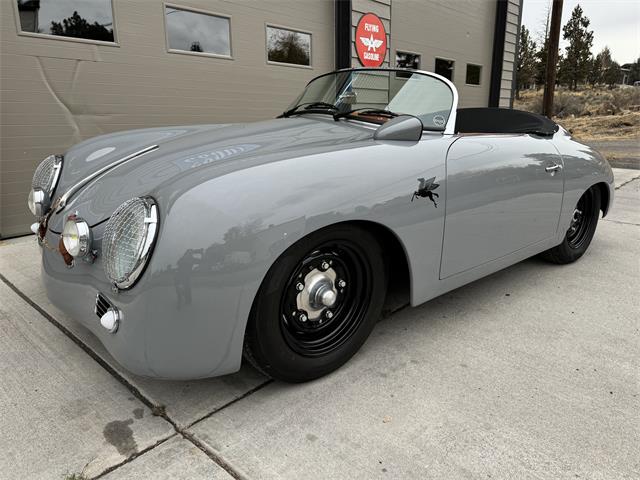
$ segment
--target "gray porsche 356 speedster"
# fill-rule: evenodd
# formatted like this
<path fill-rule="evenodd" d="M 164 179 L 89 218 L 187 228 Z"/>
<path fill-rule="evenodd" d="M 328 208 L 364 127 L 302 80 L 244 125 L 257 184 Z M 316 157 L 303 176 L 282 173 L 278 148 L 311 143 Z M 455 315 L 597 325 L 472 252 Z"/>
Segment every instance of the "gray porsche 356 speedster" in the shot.
<path fill-rule="evenodd" d="M 404 289 L 412 306 L 539 253 L 556 264 L 574 262 L 585 252 L 595 232 L 600 210 L 605 216 L 613 201 L 613 174 L 607 162 L 591 148 L 575 141 L 565 130 L 543 116 L 506 109 L 457 109 L 457 91 L 451 82 L 433 73 L 388 69 L 347 69 L 316 77 L 279 118 L 255 123 L 181 126 L 130 131 L 101 136 L 76 145 L 62 155 L 48 156 L 36 170 L 28 204 L 38 220 L 32 227 L 42 247 L 43 279 L 50 300 L 93 332 L 117 361 L 135 374 L 170 379 L 189 379 L 227 374 L 238 370 L 243 356 L 268 375 L 293 383 L 316 378 L 337 369 L 362 346 L 376 323 L 389 289 Z"/>

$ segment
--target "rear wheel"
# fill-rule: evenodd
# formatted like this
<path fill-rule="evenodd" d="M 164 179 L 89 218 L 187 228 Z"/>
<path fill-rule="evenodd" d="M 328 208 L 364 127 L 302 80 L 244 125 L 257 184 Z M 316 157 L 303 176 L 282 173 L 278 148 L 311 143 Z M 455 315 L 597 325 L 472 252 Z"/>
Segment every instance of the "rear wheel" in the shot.
<path fill-rule="evenodd" d="M 565 264 L 573 262 L 580 258 L 586 251 L 590 244 L 595 232 L 598 221 L 601 204 L 600 190 L 596 187 L 592 187 L 583 194 L 575 207 L 569 228 L 562 243 L 542 254 L 544 258 L 552 262 L 560 264 Z"/>
<path fill-rule="evenodd" d="M 328 228 L 310 235 L 288 249 L 271 268 L 264 280 L 253 306 L 245 338 L 245 357 L 260 370 L 272 377 L 291 382 L 307 381 L 324 375 L 338 368 L 355 354 L 370 334 L 380 314 L 386 291 L 385 271 L 380 246 L 371 233 L 357 226 L 339 226 Z"/>

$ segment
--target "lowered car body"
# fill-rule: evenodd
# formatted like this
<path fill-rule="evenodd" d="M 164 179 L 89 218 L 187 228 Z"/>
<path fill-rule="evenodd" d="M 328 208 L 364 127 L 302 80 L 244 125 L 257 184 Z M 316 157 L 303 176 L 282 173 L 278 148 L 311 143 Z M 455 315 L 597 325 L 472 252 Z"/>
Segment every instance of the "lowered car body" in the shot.
<path fill-rule="evenodd" d="M 38 234 L 42 249 L 43 279 L 50 301 L 91 330 L 117 361 L 135 374 L 170 379 L 192 379 L 227 374 L 240 369 L 248 321 L 257 314 L 256 299 L 268 289 L 276 266 L 310 236 L 342 226 L 365 230 L 405 260 L 411 305 L 416 305 L 522 260 L 558 246 L 577 225 L 582 196 L 592 188 L 605 215 L 613 199 L 613 177 L 609 165 L 596 151 L 575 141 L 562 127 L 553 132 L 464 132 L 456 127 L 457 95 L 452 84 L 434 74 L 414 72 L 441 83 L 452 92 L 446 114 L 434 106 L 432 128 L 416 113 L 388 119 L 384 113 L 340 117 L 314 110 L 256 123 L 155 128 L 106 135 L 77 144 L 64 154 L 61 172 L 50 198 L 49 212 L 39 218 Z M 135 274 L 119 284 L 104 273 L 125 269 L 126 259 L 105 257 L 103 238 L 126 242 L 126 226 L 114 224 L 118 207 L 131 199 L 139 199 L 144 218 Z M 331 319 L 333 307 L 354 285 L 338 286 L 339 269 L 328 265 L 310 269 L 293 301 L 305 300 L 304 316 Z M 74 255 L 61 237 L 68 221 L 79 221 L 91 232 L 67 234 L 67 239 L 86 238 L 89 252 Z M 350 106 L 370 92 L 354 84 L 340 98 Z M 323 301 L 311 295 L 311 281 L 324 282 Z M 414 139 L 409 123 L 417 118 L 426 125 Z M 390 86 L 397 81 L 392 70 L 385 71 Z M 350 76 L 369 69 L 346 70 Z M 270 362 L 263 362 L 268 374 Z"/>

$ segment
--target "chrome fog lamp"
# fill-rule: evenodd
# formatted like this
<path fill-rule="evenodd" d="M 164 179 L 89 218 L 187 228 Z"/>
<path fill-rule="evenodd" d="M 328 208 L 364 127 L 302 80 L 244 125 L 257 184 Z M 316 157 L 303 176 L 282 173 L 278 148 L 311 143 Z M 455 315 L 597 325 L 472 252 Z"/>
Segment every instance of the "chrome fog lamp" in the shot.
<path fill-rule="evenodd" d="M 40 217 L 44 216 L 49 209 L 50 205 L 49 197 L 47 193 L 40 189 L 31 189 L 28 198 L 28 206 L 33 215 Z"/>
<path fill-rule="evenodd" d="M 83 257 L 90 253 L 91 249 L 91 240 L 92 242 L 91 230 L 88 224 L 81 218 L 72 215 L 66 222 L 63 228 L 62 237 L 63 243 L 66 250 L 72 257 L 76 258 Z"/>

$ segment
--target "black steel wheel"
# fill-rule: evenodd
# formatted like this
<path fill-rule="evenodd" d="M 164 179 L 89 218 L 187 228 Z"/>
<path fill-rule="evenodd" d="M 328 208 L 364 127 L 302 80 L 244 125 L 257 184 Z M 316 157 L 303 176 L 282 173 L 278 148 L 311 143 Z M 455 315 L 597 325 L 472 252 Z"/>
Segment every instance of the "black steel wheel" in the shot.
<path fill-rule="evenodd" d="M 254 304 L 245 339 L 245 357 L 267 375 L 287 381 L 296 382 L 311 380 L 335 370 L 350 358 L 366 340 L 379 316 L 386 291 L 385 270 L 379 245 L 373 236 L 366 230 L 354 225 L 344 225 L 325 229 L 306 237 L 293 246 L 278 259 L 265 278 Z"/>
<path fill-rule="evenodd" d="M 573 249 L 579 249 L 583 245 L 585 241 L 590 240 L 589 235 L 591 224 L 594 220 L 592 213 L 593 213 L 594 192 L 590 188 L 580 199 L 573 213 L 570 226 L 567 232 L 566 239 L 569 247 Z M 594 219 L 597 221 L 597 217 Z"/>
<path fill-rule="evenodd" d="M 285 339 L 291 349 L 302 355 L 311 357 L 324 355 L 340 347 L 355 332 L 362 321 L 371 296 L 372 270 L 364 252 L 359 245 L 347 240 L 331 241 L 319 246 L 302 259 L 291 274 L 282 293 L 280 308 L 280 325 Z"/>
<path fill-rule="evenodd" d="M 554 263 L 561 264 L 565 264 L 573 262 L 580 258 L 586 251 L 595 233 L 599 216 L 601 205 L 600 191 L 598 187 L 592 187 L 581 196 L 573 212 L 569 227 L 561 244 L 547 251 L 542 254 L 544 258 Z"/>

